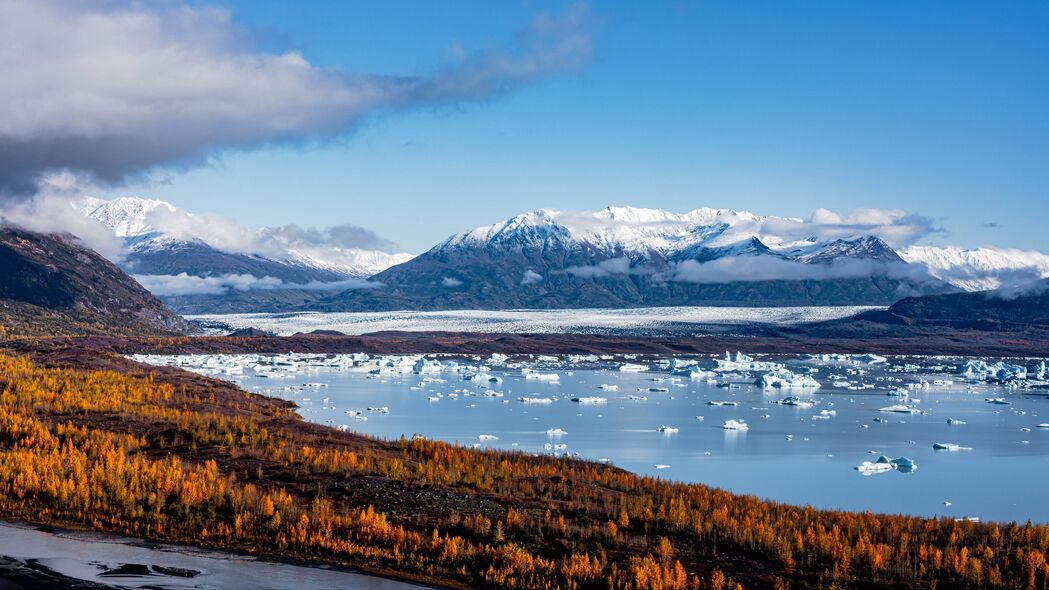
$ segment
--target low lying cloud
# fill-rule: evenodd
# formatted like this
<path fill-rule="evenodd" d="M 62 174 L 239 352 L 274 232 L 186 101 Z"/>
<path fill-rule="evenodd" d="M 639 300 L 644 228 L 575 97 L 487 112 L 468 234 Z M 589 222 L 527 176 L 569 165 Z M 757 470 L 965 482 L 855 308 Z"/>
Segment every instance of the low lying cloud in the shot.
<path fill-rule="evenodd" d="M 665 276 L 669 280 L 696 283 L 713 283 L 849 279 L 873 276 L 886 276 L 899 279 L 926 280 L 930 278 L 924 268 L 904 263 L 890 263 L 862 260 L 840 260 L 827 264 L 806 264 L 770 256 L 741 256 L 702 262 L 688 260 L 677 263 Z"/>
<path fill-rule="evenodd" d="M 614 275 L 628 274 L 632 271 L 630 259 L 623 257 L 619 257 L 605 260 L 593 265 L 567 267 L 564 272 L 580 278 L 599 278 Z"/>
<path fill-rule="evenodd" d="M 5 207 L 0 207 L 0 224 L 7 223 L 42 233 L 69 233 L 79 238 L 84 245 L 98 252 L 111 261 L 120 262 L 126 254 L 124 241 L 113 234 L 110 229 L 87 217 L 69 204 L 79 196 L 83 188 L 70 173 L 62 173 L 50 176 L 41 183 L 40 190 L 33 199 L 10 203 Z"/>
<path fill-rule="evenodd" d="M 262 230 L 263 235 L 272 237 L 290 246 L 297 247 L 332 247 L 344 249 L 360 249 L 388 251 L 395 246 L 393 242 L 382 237 L 367 228 L 346 224 L 324 228 L 304 227 L 293 224 Z"/>
<path fill-rule="evenodd" d="M 542 275 L 530 269 L 529 269 L 524 272 L 523 277 L 520 283 L 521 286 L 525 286 L 537 283 L 542 281 L 543 279 Z"/>
<path fill-rule="evenodd" d="M 195 2 L 148 3 L 131 1 L 35 0 L 0 2 L 0 194 L 23 197 L 33 193 L 42 175 L 63 169 L 85 174 L 100 183 L 113 184 L 158 167 L 177 168 L 198 165 L 225 151 L 338 137 L 368 116 L 437 104 L 488 99 L 542 78 L 583 67 L 593 53 L 586 5 L 572 5 L 560 15 L 539 14 L 523 29 L 514 48 L 468 55 L 425 76 L 392 76 L 356 73 L 313 65 L 300 52 L 270 53 L 258 50 L 225 9 Z"/>
<path fill-rule="evenodd" d="M 350 279 L 332 282 L 287 283 L 276 277 L 255 277 L 249 274 L 231 274 L 216 276 L 202 277 L 181 273 L 177 275 L 135 275 L 134 278 L 144 287 L 156 296 L 211 295 L 222 295 L 234 290 L 240 291 L 284 289 L 341 291 L 351 289 L 364 289 L 381 287 L 380 283 L 357 279 Z"/>
<path fill-rule="evenodd" d="M 1049 292 L 1049 280 L 1045 279 L 1034 279 L 1022 282 L 1018 281 L 988 292 L 988 296 L 1007 300 L 1011 300 L 1023 297 L 1028 297 L 1039 296 Z"/>

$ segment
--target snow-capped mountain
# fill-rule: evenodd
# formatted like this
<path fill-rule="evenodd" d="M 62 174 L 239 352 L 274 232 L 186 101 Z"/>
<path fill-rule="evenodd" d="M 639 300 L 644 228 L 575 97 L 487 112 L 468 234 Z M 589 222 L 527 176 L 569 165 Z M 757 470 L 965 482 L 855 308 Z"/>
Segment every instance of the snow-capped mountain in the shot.
<path fill-rule="evenodd" d="M 251 229 L 219 216 L 185 212 L 164 201 L 131 197 L 106 200 L 88 197 L 73 204 L 84 215 L 109 229 L 125 246 L 119 265 L 178 311 L 271 311 L 312 300 L 323 292 L 370 285 L 367 278 L 391 266 L 407 261 L 412 256 L 310 240 L 301 228 L 275 228 Z"/>
<path fill-rule="evenodd" d="M 609 307 L 704 304 L 735 305 L 888 304 L 906 295 L 945 291 L 951 288 L 928 273 L 923 266 L 909 265 L 879 233 L 880 229 L 852 224 L 821 224 L 799 219 L 756 215 L 745 211 L 705 208 L 679 214 L 655 209 L 611 207 L 595 212 L 566 212 L 542 209 L 449 237 L 422 255 L 374 276 L 385 288 L 345 293 L 312 306 L 316 309 L 350 310 L 383 309 Z"/>
<path fill-rule="evenodd" d="M 954 247 L 913 246 L 900 252 L 901 257 L 908 262 L 925 266 L 932 275 L 967 291 L 984 291 L 1049 278 L 1049 255 L 1037 251 L 987 247 L 966 250 Z"/>
<path fill-rule="evenodd" d="M 127 261 L 140 274 L 165 274 L 152 272 L 143 259 L 164 252 L 180 253 L 194 251 L 196 256 L 207 250 L 216 250 L 215 256 L 222 254 L 240 258 L 235 267 L 251 266 L 249 259 L 259 266 L 268 268 L 278 274 L 264 275 L 280 278 L 290 272 L 294 279 L 321 280 L 335 280 L 349 278 L 365 278 L 412 258 L 408 253 L 393 254 L 382 251 L 295 242 L 286 238 L 279 228 L 247 229 L 219 217 L 182 212 L 165 201 L 130 197 L 107 200 L 88 197 L 77 204 L 81 212 L 110 229 L 114 235 L 124 239 L 129 249 Z M 187 260 L 182 266 L 176 261 L 166 261 L 165 267 L 185 266 L 180 272 L 201 276 L 208 276 L 222 272 L 214 267 L 197 268 Z"/>

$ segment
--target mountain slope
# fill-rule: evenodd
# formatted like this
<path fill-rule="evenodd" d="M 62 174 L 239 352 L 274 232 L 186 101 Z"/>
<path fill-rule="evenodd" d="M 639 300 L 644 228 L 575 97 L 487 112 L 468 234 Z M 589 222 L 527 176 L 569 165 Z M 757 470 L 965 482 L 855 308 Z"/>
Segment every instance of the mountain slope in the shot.
<path fill-rule="evenodd" d="M 823 239 L 762 230 L 801 222 L 729 210 L 700 209 L 684 214 L 638 208 L 610 208 L 594 213 L 567 213 L 542 209 L 498 223 L 452 236 L 422 255 L 373 276 L 384 288 L 347 291 L 307 307 L 311 309 L 343 311 L 404 309 L 614 307 L 686 305 L 826 305 L 889 304 L 906 295 L 950 290 L 946 285 L 902 260 L 889 245 L 875 236 L 860 235 Z"/>
<path fill-rule="evenodd" d="M 992 291 L 956 293 L 904 298 L 884 311 L 875 311 L 862 314 L 857 318 L 888 323 L 896 323 L 911 326 L 945 326 L 955 328 L 1014 331 L 1031 327 L 1049 328 L 1049 279 L 1030 284 L 1024 291 Z"/>
<path fill-rule="evenodd" d="M 82 246 L 72 236 L 31 232 L 12 227 L 0 227 L 0 323 L 8 333 L 39 335 L 118 332 L 127 333 L 166 333 L 187 331 L 189 325 L 180 317 L 169 310 L 149 292 L 114 265 L 95 252 Z"/>

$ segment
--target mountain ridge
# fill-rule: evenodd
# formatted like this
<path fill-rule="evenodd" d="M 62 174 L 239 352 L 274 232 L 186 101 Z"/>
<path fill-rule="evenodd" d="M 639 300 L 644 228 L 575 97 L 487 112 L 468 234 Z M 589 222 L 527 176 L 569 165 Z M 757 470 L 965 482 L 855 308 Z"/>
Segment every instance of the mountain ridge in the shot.
<path fill-rule="evenodd" d="M 113 264 L 68 234 L 43 234 L 11 226 L 0 226 L 0 324 L 8 334 L 59 335 L 90 333 L 136 333 L 159 334 L 188 332 L 190 328 L 187 322 L 169 310 L 153 295 Z"/>

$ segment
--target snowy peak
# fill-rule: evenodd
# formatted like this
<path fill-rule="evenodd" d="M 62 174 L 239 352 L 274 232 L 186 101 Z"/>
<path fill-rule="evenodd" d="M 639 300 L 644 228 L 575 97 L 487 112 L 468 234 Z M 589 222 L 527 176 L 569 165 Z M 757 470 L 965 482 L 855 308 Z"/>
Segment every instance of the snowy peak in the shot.
<path fill-rule="evenodd" d="M 115 236 L 125 238 L 145 235 L 155 231 L 151 219 L 154 213 L 159 210 L 165 210 L 173 213 L 177 209 L 168 202 L 158 200 L 128 197 L 106 200 L 89 197 L 84 199 L 77 205 L 82 213 L 100 223 L 111 230 Z"/>
<path fill-rule="evenodd" d="M 932 275 L 967 291 L 982 291 L 1049 278 L 1049 255 L 1037 251 L 990 247 L 967 249 L 951 247 L 913 246 L 902 251 L 899 255 L 908 262 L 925 266 Z"/>
<path fill-rule="evenodd" d="M 844 258 L 858 258 L 883 262 L 903 262 L 889 244 L 875 236 L 863 234 L 822 239 L 810 234 L 805 221 L 797 218 L 765 216 L 729 209 L 701 208 L 684 213 L 675 213 L 657 209 L 629 207 L 608 207 L 597 212 L 576 212 L 542 209 L 516 216 L 506 221 L 454 235 L 431 250 L 432 254 L 446 254 L 454 250 L 472 249 L 531 248 L 540 249 L 555 245 L 568 249 L 641 259 L 654 256 L 668 260 L 707 260 L 736 255 L 767 255 L 809 263 L 828 263 Z"/>
<path fill-rule="evenodd" d="M 238 275 L 249 274 L 258 278 L 272 276 L 289 282 L 330 281 L 348 278 L 366 278 L 411 258 L 409 254 L 393 254 L 376 250 L 342 247 L 326 243 L 309 242 L 276 228 L 249 229 L 221 216 L 185 212 L 165 201 L 132 197 L 107 200 L 89 197 L 72 204 L 79 212 L 109 229 L 115 236 L 123 239 L 127 250 L 124 266 L 140 275 L 176 275 L 184 272 L 194 276 Z"/>

